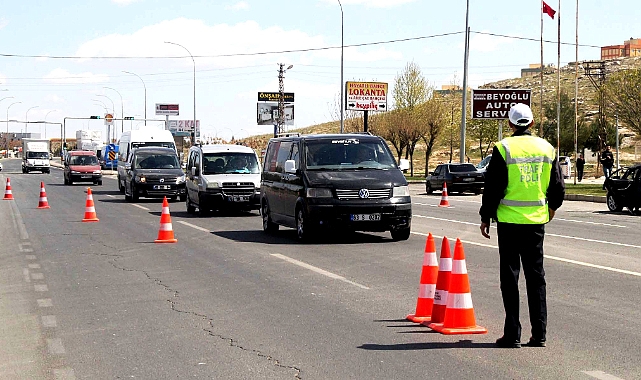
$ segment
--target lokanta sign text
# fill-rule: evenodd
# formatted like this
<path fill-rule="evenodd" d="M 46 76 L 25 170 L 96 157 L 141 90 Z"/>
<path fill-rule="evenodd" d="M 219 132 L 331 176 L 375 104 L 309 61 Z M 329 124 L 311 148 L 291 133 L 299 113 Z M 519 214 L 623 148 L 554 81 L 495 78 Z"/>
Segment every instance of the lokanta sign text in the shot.
<path fill-rule="evenodd" d="M 346 84 L 346 110 L 365 111 L 387 111 L 387 102 L 388 84 L 379 82 L 348 82 Z"/>

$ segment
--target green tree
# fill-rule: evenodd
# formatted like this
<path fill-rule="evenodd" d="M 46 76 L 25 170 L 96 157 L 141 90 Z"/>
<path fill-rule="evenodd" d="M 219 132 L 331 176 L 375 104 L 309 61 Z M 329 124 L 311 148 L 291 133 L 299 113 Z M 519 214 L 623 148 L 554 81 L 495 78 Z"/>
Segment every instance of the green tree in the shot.
<path fill-rule="evenodd" d="M 489 154 L 490 149 L 492 148 L 494 143 L 498 138 L 498 126 L 499 124 L 497 120 L 477 119 L 472 119 L 467 122 L 467 130 L 470 137 L 476 140 L 478 144 L 479 152 L 482 159 Z"/>
<path fill-rule="evenodd" d="M 560 97 L 561 110 L 560 115 L 559 144 L 560 154 L 568 155 L 574 152 L 575 146 L 574 142 L 575 130 L 575 116 L 574 103 L 565 90 L 562 90 Z M 548 103 L 544 105 L 544 112 L 546 119 L 544 123 L 543 135 L 542 137 L 556 147 L 557 145 L 557 102 L 552 103 Z M 583 119 L 579 117 L 577 129 L 577 139 L 579 150 L 586 143 L 586 139 L 592 132 L 586 134 L 587 129 Z"/>
<path fill-rule="evenodd" d="M 607 101 L 610 116 L 618 115 L 620 121 L 630 129 L 641 135 L 641 69 L 634 69 L 622 70 L 611 74 L 607 80 L 605 87 L 606 103 Z"/>

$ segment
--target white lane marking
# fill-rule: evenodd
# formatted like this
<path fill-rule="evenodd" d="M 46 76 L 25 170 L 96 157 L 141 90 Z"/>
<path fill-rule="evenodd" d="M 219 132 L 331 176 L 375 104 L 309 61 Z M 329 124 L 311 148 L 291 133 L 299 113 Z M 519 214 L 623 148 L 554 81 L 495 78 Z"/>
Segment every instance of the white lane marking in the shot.
<path fill-rule="evenodd" d="M 34 290 L 37 292 L 46 292 L 48 291 L 48 287 L 45 283 L 45 285 L 39 284 L 41 285 L 34 285 Z"/>
<path fill-rule="evenodd" d="M 347 283 L 358 287 L 362 289 L 369 290 L 370 288 L 366 286 L 351 281 L 343 277 L 324 270 L 306 263 L 297 260 L 280 254 L 272 254 L 270 255 L 280 259 L 299 266 L 325 276 L 342 281 Z"/>
<path fill-rule="evenodd" d="M 34 255 L 25 255 L 25 258 L 28 260 L 36 260 L 36 256 Z"/>
<path fill-rule="evenodd" d="M 72 368 L 61 368 L 59 369 L 53 369 L 53 372 L 55 380 L 76 380 L 75 374 Z"/>
<path fill-rule="evenodd" d="M 604 223 L 586 221 L 567 219 L 559 218 L 555 218 L 555 220 L 557 220 L 569 222 L 581 223 L 595 225 L 600 225 L 613 227 L 624 228 L 629 228 L 626 226 L 614 224 Z"/>
<path fill-rule="evenodd" d="M 26 230 L 26 227 L 22 219 L 21 215 L 17 206 L 15 202 L 10 202 L 10 206 L 12 210 L 12 215 L 14 222 L 14 226 L 17 227 L 20 235 L 21 240 L 29 240 L 29 238 L 28 234 Z"/>
<path fill-rule="evenodd" d="M 606 373 L 601 371 L 581 371 L 587 375 L 600 380 L 624 380 L 620 378 Z"/>
<path fill-rule="evenodd" d="M 53 328 L 57 327 L 56 317 L 52 315 L 44 315 L 46 316 L 42 316 L 42 323 L 44 327 L 49 328 Z"/>
<path fill-rule="evenodd" d="M 52 307 L 52 300 L 50 299 L 38 299 L 37 302 L 38 306 L 41 307 Z"/>
<path fill-rule="evenodd" d="M 433 207 L 440 207 L 439 205 L 429 204 L 423 203 L 413 202 L 413 204 L 426 206 Z M 446 207 L 449 208 L 456 208 L 453 206 L 448 206 L 450 207 Z"/>
<path fill-rule="evenodd" d="M 593 264 L 574 260 L 553 256 L 548 255 L 544 255 L 545 258 L 549 259 L 573 264 L 581 266 L 589 267 L 619 273 L 631 275 L 641 277 L 641 273 L 610 267 Z M 487 244 L 474 242 L 470 241 L 461 240 L 462 243 L 478 246 L 490 248 L 498 249 L 498 246 L 494 245 Z M 427 236 L 429 234 L 420 233 L 416 232 L 412 232 L 412 234 L 423 236 Z M 443 236 L 431 235 L 435 238 L 443 238 Z"/>
<path fill-rule="evenodd" d="M 470 203 L 481 204 L 481 201 L 477 201 L 460 199 L 459 197 L 455 197 L 454 200 L 456 202 L 463 202 Z M 414 197 L 426 199 L 432 199 L 440 201 L 440 197 L 439 199 L 433 198 L 435 197 L 423 196 L 418 195 Z M 448 201 L 450 199 L 449 195 L 448 197 Z"/>
<path fill-rule="evenodd" d="M 133 206 L 139 208 L 143 210 L 150 211 L 150 209 L 146 207 L 136 204 L 130 204 Z"/>
<path fill-rule="evenodd" d="M 201 227 L 195 225 L 184 221 L 178 221 L 178 223 L 182 224 L 189 227 L 208 233 L 212 232 L 208 229 Z"/>
<path fill-rule="evenodd" d="M 23 276 L 25 280 L 27 283 L 31 282 L 31 279 L 29 273 L 29 269 L 25 268 L 23 270 Z"/>
<path fill-rule="evenodd" d="M 36 264 L 38 263 L 34 264 L 28 264 L 28 267 L 31 269 L 39 269 L 41 268 L 40 264 Z"/>
<path fill-rule="evenodd" d="M 110 194 L 106 194 L 106 196 L 112 198 L 116 198 L 116 196 Z"/>
<path fill-rule="evenodd" d="M 52 338 L 54 339 L 48 339 L 46 340 L 48 349 L 48 352 L 53 355 L 63 355 L 65 354 L 65 350 L 63 345 L 61 339 L 57 338 Z"/>
<path fill-rule="evenodd" d="M 34 280 L 43 280 L 44 278 L 44 274 L 42 273 L 31 273 L 31 278 Z"/>
<path fill-rule="evenodd" d="M 546 232 L 546 236 L 550 236 L 567 239 L 584 241 L 611 245 L 628 247 L 633 248 L 637 248 L 641 249 L 641 246 L 623 243 L 614 242 L 592 239 L 561 235 Z M 480 226 L 480 222 L 476 223 L 454 220 L 449 219 L 426 216 L 420 215 L 412 215 L 415 217 L 430 219 L 448 222 L 469 225 Z M 491 226 L 492 228 L 496 228 L 495 226 Z"/>

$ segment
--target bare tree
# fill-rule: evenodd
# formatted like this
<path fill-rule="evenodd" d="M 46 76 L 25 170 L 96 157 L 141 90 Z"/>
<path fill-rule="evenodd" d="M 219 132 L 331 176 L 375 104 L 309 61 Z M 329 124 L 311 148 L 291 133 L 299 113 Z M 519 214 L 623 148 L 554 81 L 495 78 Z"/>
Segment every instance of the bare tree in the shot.
<path fill-rule="evenodd" d="M 436 144 L 449 122 L 447 118 L 446 106 L 439 97 L 432 96 L 429 100 L 419 106 L 420 122 L 419 127 L 420 137 L 426 146 L 425 159 L 425 173 L 429 173 L 429 159 L 432 154 Z"/>

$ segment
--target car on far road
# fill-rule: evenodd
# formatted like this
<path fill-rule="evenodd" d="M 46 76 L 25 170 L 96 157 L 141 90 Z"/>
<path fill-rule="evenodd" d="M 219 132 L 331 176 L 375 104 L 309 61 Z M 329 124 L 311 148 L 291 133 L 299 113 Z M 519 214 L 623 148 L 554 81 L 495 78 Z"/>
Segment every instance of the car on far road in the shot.
<path fill-rule="evenodd" d="M 448 192 L 457 192 L 461 193 L 467 191 L 477 194 L 481 193 L 484 186 L 484 174 L 478 170 L 473 164 L 465 163 L 447 163 L 438 165 L 434 171 L 429 173 L 426 179 L 426 191 L 429 195 L 435 190 L 442 190 L 445 182 L 447 185 Z"/>
<path fill-rule="evenodd" d="M 613 172 L 611 176 L 604 181 L 604 187 L 607 192 L 606 198 L 607 206 L 610 211 L 620 211 L 625 207 L 629 209 L 632 214 L 636 213 L 641 206 L 641 164 L 629 167 L 625 167 Z"/>
<path fill-rule="evenodd" d="M 71 185 L 75 182 L 92 182 L 97 185 L 102 185 L 102 174 L 96 153 L 90 151 L 70 151 L 64 163 L 64 172 L 63 176 L 65 185 Z"/>

